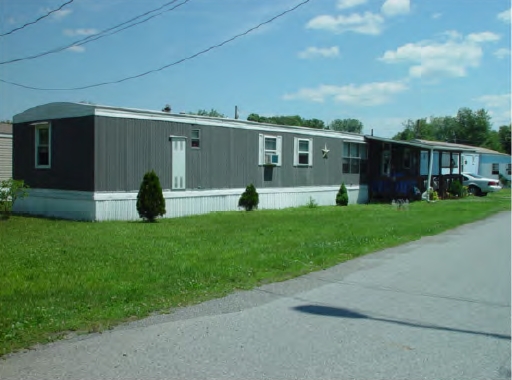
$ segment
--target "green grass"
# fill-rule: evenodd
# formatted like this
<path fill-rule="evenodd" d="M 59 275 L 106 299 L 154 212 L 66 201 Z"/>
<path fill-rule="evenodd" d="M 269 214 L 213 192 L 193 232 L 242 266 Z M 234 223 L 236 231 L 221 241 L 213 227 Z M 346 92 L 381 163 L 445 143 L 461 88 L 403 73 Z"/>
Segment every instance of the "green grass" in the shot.
<path fill-rule="evenodd" d="M 220 213 L 175 219 L 161 220 L 157 223 L 125 222 L 86 223 L 23 217 L 14 217 L 0 224 L 0 355 L 33 345 L 61 338 L 68 331 L 80 333 L 103 330 L 124 321 L 221 296 L 238 289 L 249 289 L 261 283 L 283 280 L 326 267 L 384 248 L 394 246 L 480 219 L 500 211 L 510 210 L 510 189 L 482 198 L 411 204 L 409 211 L 396 211 L 389 205 L 361 205 L 345 207 L 303 207 L 295 209 Z"/>

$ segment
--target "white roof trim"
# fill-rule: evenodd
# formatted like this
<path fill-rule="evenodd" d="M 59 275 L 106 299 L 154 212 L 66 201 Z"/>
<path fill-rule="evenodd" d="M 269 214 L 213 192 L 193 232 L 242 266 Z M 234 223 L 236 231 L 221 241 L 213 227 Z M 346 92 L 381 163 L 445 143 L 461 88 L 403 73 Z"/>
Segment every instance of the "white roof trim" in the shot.
<path fill-rule="evenodd" d="M 285 126 L 281 126 L 234 119 L 208 117 L 195 115 L 181 114 L 174 114 L 158 111 L 115 107 L 77 103 L 62 102 L 60 103 L 51 103 L 34 107 L 14 116 L 13 122 L 18 123 L 44 121 L 55 119 L 88 116 L 93 115 L 106 117 L 169 121 L 183 123 L 187 123 L 197 125 L 212 126 L 264 131 L 275 133 L 292 133 L 301 135 L 318 136 L 365 142 L 363 135 L 353 134 L 327 130 L 318 130 L 305 127 Z"/>
<path fill-rule="evenodd" d="M 372 140 L 379 141 L 387 143 L 398 144 L 402 145 L 411 146 L 428 150 L 432 150 L 450 152 L 448 151 L 463 152 L 475 152 L 475 149 L 463 148 L 455 148 L 437 145 L 432 144 L 428 144 L 421 142 L 415 142 L 400 140 L 396 140 L 371 136 L 366 136 L 367 139 Z"/>

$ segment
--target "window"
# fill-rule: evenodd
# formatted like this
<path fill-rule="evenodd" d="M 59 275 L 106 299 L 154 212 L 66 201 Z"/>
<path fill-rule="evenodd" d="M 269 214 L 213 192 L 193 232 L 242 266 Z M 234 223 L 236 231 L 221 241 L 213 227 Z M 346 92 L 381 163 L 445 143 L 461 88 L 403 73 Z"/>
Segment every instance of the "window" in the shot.
<path fill-rule="evenodd" d="M 493 163 L 492 166 L 492 174 L 494 175 L 498 175 L 499 173 L 499 164 L 497 163 Z"/>
<path fill-rule="evenodd" d="M 45 122 L 46 123 L 40 123 L 32 124 L 35 125 L 35 168 L 51 168 L 51 128 L 50 124 Z"/>
<path fill-rule="evenodd" d="M 442 154 L 441 167 L 444 168 L 450 168 L 451 164 L 450 157 L 450 153 L 443 152 Z"/>
<path fill-rule="evenodd" d="M 294 166 L 313 166 L 313 139 L 297 138 L 297 136 L 294 140 Z"/>
<path fill-rule="evenodd" d="M 191 131 L 191 147 L 194 148 L 200 148 L 200 130 L 198 129 L 194 129 L 192 130 Z"/>
<path fill-rule="evenodd" d="M 366 174 L 367 152 L 366 145 L 358 143 L 353 143 L 343 142 L 343 149 L 342 172 L 346 174 Z"/>
<path fill-rule="evenodd" d="M 512 174 L 512 170 L 511 166 L 512 166 L 511 164 L 507 164 L 507 171 L 508 175 L 511 175 Z"/>
<path fill-rule="evenodd" d="M 403 168 L 406 169 L 410 169 L 411 165 L 411 153 L 409 148 L 405 148 L 403 154 Z"/>
<path fill-rule="evenodd" d="M 259 165 L 269 165 L 282 166 L 282 161 L 281 157 L 282 155 L 282 136 L 274 136 L 259 134 Z"/>

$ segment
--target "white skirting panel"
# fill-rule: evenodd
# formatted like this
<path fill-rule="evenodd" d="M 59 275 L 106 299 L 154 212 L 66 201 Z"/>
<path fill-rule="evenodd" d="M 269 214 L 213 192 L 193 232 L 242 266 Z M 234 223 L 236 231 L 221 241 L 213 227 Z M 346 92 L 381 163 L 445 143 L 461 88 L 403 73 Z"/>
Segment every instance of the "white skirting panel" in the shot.
<path fill-rule="evenodd" d="M 95 220 L 95 206 L 92 192 L 71 191 L 47 189 L 29 189 L 28 194 L 26 198 L 16 200 L 14 204 L 13 211 L 18 213 L 75 220 L 81 220 L 88 221 Z"/>
<path fill-rule="evenodd" d="M 238 200 L 245 189 L 226 189 L 224 190 L 205 190 L 164 192 L 164 197 L 166 201 L 166 218 L 171 218 L 222 211 L 238 211 Z M 263 188 L 257 189 L 259 196 L 259 209 L 279 209 L 306 205 L 311 197 L 319 205 L 334 205 L 336 194 L 339 190 L 338 186 L 327 186 L 323 187 L 277 188 Z M 96 202 L 96 220 L 100 221 L 109 220 L 135 220 L 139 219 L 136 207 L 137 192 L 131 193 L 95 193 L 94 198 Z M 365 203 L 368 199 L 368 190 L 366 185 L 354 187 L 347 187 L 350 204 Z"/>
<path fill-rule="evenodd" d="M 40 189 L 32 189 L 28 197 L 15 203 L 15 212 L 77 220 L 101 221 L 114 220 L 139 220 L 136 208 L 137 192 L 98 193 Z M 166 203 L 166 218 L 172 218 L 221 211 L 238 211 L 238 200 L 245 189 L 226 189 L 222 190 L 165 191 L 164 196 Z M 339 187 L 335 186 L 323 187 L 279 188 L 267 188 L 257 189 L 260 198 L 259 209 L 278 209 L 303 206 L 307 204 L 311 198 L 319 205 L 335 205 L 335 197 Z M 365 185 L 355 187 L 347 187 L 350 204 L 365 203 L 368 199 L 368 190 Z"/>

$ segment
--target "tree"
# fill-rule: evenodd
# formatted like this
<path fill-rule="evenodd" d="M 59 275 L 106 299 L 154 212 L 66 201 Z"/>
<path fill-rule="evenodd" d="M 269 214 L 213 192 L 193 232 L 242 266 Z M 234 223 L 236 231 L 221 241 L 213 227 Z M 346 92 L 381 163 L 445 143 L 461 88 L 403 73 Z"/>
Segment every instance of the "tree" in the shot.
<path fill-rule="evenodd" d="M 457 130 L 458 126 L 457 122 L 455 118 L 450 116 L 445 116 L 443 117 L 431 117 L 429 123 L 429 133 L 433 136 L 432 140 L 456 143 L 457 141 Z"/>
<path fill-rule="evenodd" d="M 259 115 L 255 113 L 251 113 L 251 115 L 250 113 L 247 119 L 248 121 L 257 122 L 262 122 L 260 121 L 260 117 Z"/>
<path fill-rule="evenodd" d="M 324 121 L 314 118 L 312 119 L 310 119 L 304 120 L 302 126 L 310 128 L 319 129 L 325 129 L 325 125 Z"/>
<path fill-rule="evenodd" d="M 245 191 L 241 196 L 239 200 L 238 205 L 239 207 L 243 207 L 246 211 L 252 211 L 253 209 L 257 209 L 259 202 L 259 196 L 253 184 L 251 184 L 247 186 Z"/>
<path fill-rule="evenodd" d="M 498 147 L 496 135 L 491 131 L 491 119 L 487 112 L 483 109 L 475 111 L 468 108 L 460 108 L 456 116 L 429 117 L 429 120 L 425 118 L 414 121 L 410 119 L 403 123 L 404 129 L 396 134 L 392 139 L 399 140 L 404 140 L 421 139 L 457 143 L 474 146 L 485 146 L 496 150 Z M 502 134 L 504 140 L 506 140 L 507 132 L 505 129 Z M 498 150 L 503 150 L 503 147 Z"/>
<path fill-rule="evenodd" d="M 165 201 L 159 179 L 159 178 L 153 170 L 144 175 L 137 198 L 137 202 L 136 206 L 140 217 L 149 222 L 154 222 L 158 216 L 162 216 L 166 214 Z"/>
<path fill-rule="evenodd" d="M 488 134 L 486 139 L 482 145 L 481 146 L 488 149 L 494 150 L 499 152 L 503 152 L 504 151 L 501 143 L 500 140 L 499 132 L 494 130 L 490 130 Z"/>
<path fill-rule="evenodd" d="M 344 184 L 343 182 L 336 196 L 336 205 L 341 206 L 347 206 L 349 201 L 348 194 L 346 187 Z"/>
<path fill-rule="evenodd" d="M 207 111 L 203 109 L 199 109 L 196 113 L 192 112 L 188 112 L 190 113 L 188 114 L 201 116 L 216 117 L 221 118 L 225 118 L 227 117 L 223 114 L 212 108 L 210 111 Z"/>
<path fill-rule="evenodd" d="M 475 112 L 468 108 L 461 108 L 458 112 L 456 118 L 458 126 L 457 127 L 457 138 L 461 143 L 474 146 L 482 146 L 485 142 L 491 129 L 490 117 L 487 112 L 483 109 L 478 110 Z"/>
<path fill-rule="evenodd" d="M 399 140 L 408 140 L 417 139 L 434 140 L 435 138 L 432 127 L 427 121 L 427 119 L 420 119 L 415 121 L 411 119 L 409 119 L 403 123 L 404 129 L 403 131 L 396 134 L 392 139 Z"/>
<path fill-rule="evenodd" d="M 504 152 L 510 155 L 511 153 L 511 128 L 512 124 L 510 125 L 504 125 L 499 127 L 498 135 L 499 139 L 503 152 Z"/>
<path fill-rule="evenodd" d="M 325 124 L 322 120 L 314 118 L 310 119 L 305 119 L 298 115 L 293 115 L 271 116 L 269 117 L 261 116 L 255 113 L 251 113 L 246 120 L 261 123 L 290 126 L 300 126 L 317 129 L 325 129 Z"/>
<path fill-rule="evenodd" d="M 332 121 L 329 125 L 329 129 L 340 131 L 357 133 L 361 134 L 363 131 L 363 123 L 357 119 L 353 119 L 349 118 L 350 119 L 336 119 Z"/>

